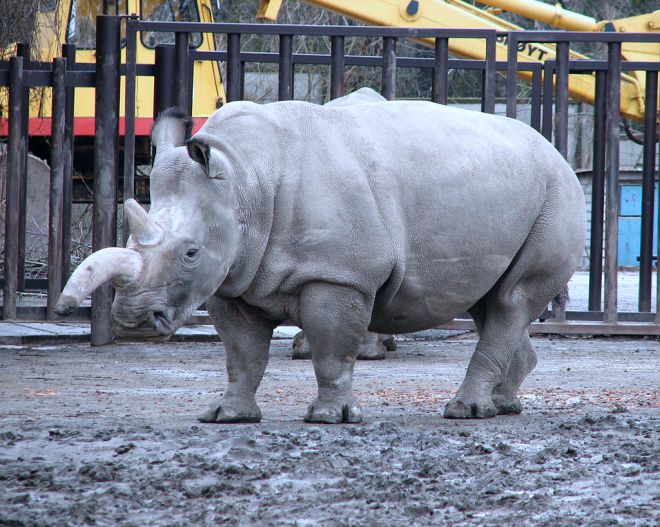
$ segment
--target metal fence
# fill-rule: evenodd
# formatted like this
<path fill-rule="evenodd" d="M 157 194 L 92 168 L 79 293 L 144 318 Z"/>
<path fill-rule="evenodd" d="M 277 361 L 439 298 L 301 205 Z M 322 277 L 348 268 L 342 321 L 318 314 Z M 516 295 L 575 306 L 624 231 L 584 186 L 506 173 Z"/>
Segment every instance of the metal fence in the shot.
<path fill-rule="evenodd" d="M 529 71 L 531 76 L 531 123 L 566 157 L 568 145 L 568 75 L 595 75 L 596 82 L 590 255 L 589 310 L 546 313 L 547 321 L 533 324 L 534 332 L 660 335 L 660 308 L 652 312 L 651 300 L 654 192 L 657 132 L 658 62 L 621 62 L 621 41 L 660 42 L 660 34 L 636 34 L 560 32 L 508 32 L 508 61 L 495 60 L 496 40 L 504 34 L 490 30 L 240 24 L 145 22 L 129 17 L 126 21 L 126 61 L 120 61 L 120 17 L 98 16 L 96 65 L 74 64 L 72 46 L 65 47 L 65 58 L 55 59 L 52 64 L 26 64 L 24 48 L 7 63 L 0 62 L 0 86 L 8 86 L 10 94 L 4 276 L 2 318 L 56 318 L 52 309 L 69 270 L 73 87 L 96 86 L 96 135 L 94 153 L 93 250 L 115 245 L 120 168 L 123 172 L 122 201 L 134 196 L 136 76 L 154 76 L 154 114 L 174 104 L 191 109 L 193 61 L 214 60 L 226 63 L 226 93 L 228 101 L 243 99 L 246 63 L 276 63 L 278 67 L 278 100 L 292 100 L 295 65 L 318 64 L 330 66 L 330 98 L 344 95 L 344 71 L 347 66 L 376 66 L 382 69 L 381 93 L 388 99 L 394 99 L 397 67 L 431 69 L 433 77 L 432 101 L 446 105 L 448 96 L 448 72 L 452 69 L 478 70 L 482 75 L 481 110 L 494 113 L 496 71 L 507 72 L 507 116 L 516 117 L 518 71 Z M 25 220 L 26 86 L 52 86 L 53 95 L 48 276 L 48 300 L 46 309 L 16 308 L 17 292 L 25 287 L 21 269 L 21 246 Z M 642 228 L 638 312 L 622 314 L 617 309 L 617 253 L 619 194 L 620 77 L 622 70 L 646 71 L 642 203 Z M 92 321 L 92 343 L 101 344 L 112 340 L 110 313 L 112 291 L 109 285 L 94 292 L 91 311 L 81 307 L 75 315 Z M 175 45 L 157 47 L 155 65 L 136 64 L 136 35 L 141 31 L 175 33 Z M 486 50 L 486 60 L 450 59 L 447 40 L 457 38 L 482 39 Z M 434 58 L 397 57 L 396 48 L 398 38 L 435 38 Z M 517 62 L 517 50 L 520 43 L 556 43 L 556 59 L 538 63 Z M 344 42 L 347 37 L 382 37 L 382 56 L 346 56 Z M 568 60 L 571 42 L 600 42 L 608 46 L 608 60 Z M 188 47 L 189 33 L 210 32 L 226 36 L 226 50 L 202 53 Z M 329 37 L 331 54 L 293 54 L 293 39 L 301 35 Z M 267 53 L 241 51 L 242 37 L 254 34 L 278 36 L 278 51 Z M 124 76 L 125 107 L 123 165 L 119 168 L 119 79 Z M 470 320 L 456 320 L 445 327 L 471 327 Z M 601 306 L 603 287 L 606 301 Z M 129 229 L 124 225 L 124 241 Z"/>

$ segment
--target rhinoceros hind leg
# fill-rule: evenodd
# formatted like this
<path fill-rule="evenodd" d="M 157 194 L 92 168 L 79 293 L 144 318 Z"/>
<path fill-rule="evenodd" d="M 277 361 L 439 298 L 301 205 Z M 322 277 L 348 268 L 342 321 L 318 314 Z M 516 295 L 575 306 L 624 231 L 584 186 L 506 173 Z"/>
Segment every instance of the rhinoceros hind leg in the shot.
<path fill-rule="evenodd" d="M 385 348 L 382 342 L 380 335 L 372 332 L 367 332 L 363 338 L 358 350 L 357 360 L 381 360 L 385 358 Z"/>
<path fill-rule="evenodd" d="M 303 331 L 299 331 L 294 337 L 292 343 L 292 359 L 297 360 L 306 360 L 311 359 L 311 351 L 309 347 L 309 344 L 305 336 Z"/>
<path fill-rule="evenodd" d="M 382 344 L 384 347 L 386 351 L 396 351 L 397 347 L 397 345 L 396 340 L 394 335 L 379 335 L 379 339 L 382 339 Z"/>
<path fill-rule="evenodd" d="M 318 397 L 310 406 L 305 417 L 306 422 L 326 423 L 357 422 L 362 421 L 362 412 L 359 405 L 352 395 L 352 374 L 359 347 L 365 335 L 371 314 L 373 299 L 368 299 L 361 293 L 348 287 L 324 283 L 313 283 L 305 286 L 302 292 L 300 302 L 300 315 L 302 324 L 311 349 L 312 360 L 318 385 Z"/>
<path fill-rule="evenodd" d="M 527 330 L 530 322 L 538 317 L 552 299 L 566 284 L 579 264 L 584 245 L 584 225 L 564 223 L 557 211 L 567 209 L 558 194 L 550 188 L 540 215 L 510 267 L 489 293 L 470 309 L 480 338 L 469 364 L 465 378 L 456 396 L 448 403 L 444 416 L 458 418 L 489 417 L 498 413 L 518 413 L 522 408 L 517 393 L 519 386 L 536 364 L 536 359 Z"/>
<path fill-rule="evenodd" d="M 223 399 L 213 404 L 202 414 L 197 418 L 199 422 L 208 423 L 253 423 L 260 422 L 261 418 L 261 412 L 256 403 L 249 405 L 245 405 L 243 401 L 232 401 Z"/>
<path fill-rule="evenodd" d="M 381 360 L 385 358 L 385 350 L 392 351 L 396 349 L 396 343 L 393 336 L 386 336 L 369 332 L 365 336 L 358 350 L 357 360 Z M 292 344 L 292 359 L 296 360 L 303 359 L 311 359 L 311 350 L 307 339 L 302 331 L 295 335 Z"/>
<path fill-rule="evenodd" d="M 527 375 L 533 370 L 537 363 L 538 359 L 528 335 L 527 334 L 521 345 L 516 349 L 506 374 L 502 383 L 495 387 L 492 395 L 493 401 L 498 410 L 498 414 L 521 414 L 523 407 L 522 403 L 517 396 L 518 389 Z"/>

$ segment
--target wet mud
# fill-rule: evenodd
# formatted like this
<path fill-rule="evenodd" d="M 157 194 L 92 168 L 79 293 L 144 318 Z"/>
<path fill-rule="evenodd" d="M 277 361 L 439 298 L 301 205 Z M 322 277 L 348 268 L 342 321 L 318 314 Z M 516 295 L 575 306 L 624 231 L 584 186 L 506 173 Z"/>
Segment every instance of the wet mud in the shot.
<path fill-rule="evenodd" d="M 659 525 L 660 521 L 660 342 L 647 340 L 534 338 L 540 364 L 522 386 L 523 414 L 483 420 L 457 421 L 441 419 L 443 407 L 462 380 L 475 340 L 470 333 L 442 340 L 404 340 L 383 360 L 357 363 L 354 388 L 365 409 L 365 422 L 358 425 L 320 426 L 302 423 L 303 414 L 316 393 L 311 361 L 291 361 L 291 340 L 273 341 L 270 364 L 258 395 L 264 421 L 247 425 L 202 425 L 194 419 L 211 400 L 221 395 L 225 380 L 223 347 L 214 343 L 122 344 L 99 348 L 80 345 L 0 348 L 0 525 L 291 525 L 295 526 L 388 525 L 536 525 L 559 526 Z"/>

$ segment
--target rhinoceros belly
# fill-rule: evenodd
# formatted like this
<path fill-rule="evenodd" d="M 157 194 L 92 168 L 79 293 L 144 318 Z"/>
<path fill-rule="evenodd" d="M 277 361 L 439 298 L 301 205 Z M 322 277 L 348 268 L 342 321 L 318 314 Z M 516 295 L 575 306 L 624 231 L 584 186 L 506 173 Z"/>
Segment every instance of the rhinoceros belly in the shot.
<path fill-rule="evenodd" d="M 398 333 L 417 331 L 430 328 L 452 319 L 466 311 L 488 292 L 506 270 L 513 259 L 513 255 L 492 254 L 480 254 L 475 257 L 436 258 L 427 260 L 420 265 L 411 262 L 395 295 L 391 298 L 384 298 L 385 294 L 379 293 L 376 297 L 370 327 L 371 331 Z"/>

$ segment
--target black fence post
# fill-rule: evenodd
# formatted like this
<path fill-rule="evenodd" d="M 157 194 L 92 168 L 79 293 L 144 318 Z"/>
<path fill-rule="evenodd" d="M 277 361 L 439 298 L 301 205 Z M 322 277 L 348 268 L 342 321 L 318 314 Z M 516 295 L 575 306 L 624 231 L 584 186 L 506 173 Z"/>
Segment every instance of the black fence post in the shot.
<path fill-rule="evenodd" d="M 96 66 L 94 172 L 93 237 L 93 252 L 116 244 L 118 143 L 119 111 L 120 19 L 114 16 L 99 15 L 97 19 L 96 52 Z M 97 346 L 111 343 L 113 339 L 111 315 L 111 307 L 113 292 L 109 283 L 98 288 L 92 296 L 91 331 L 91 345 Z"/>
<path fill-rule="evenodd" d="M 644 133 L 643 162 L 642 189 L 641 233 L 639 281 L 639 311 L 646 312 L 651 311 L 652 267 L 653 249 L 655 178 L 656 125 L 657 102 L 658 92 L 658 71 L 646 71 L 645 98 Z"/>
<path fill-rule="evenodd" d="M 344 36 L 331 36 L 331 58 L 330 91 L 330 99 L 341 97 L 345 94 L 344 83 L 344 69 L 345 65 L 344 44 Z"/>
<path fill-rule="evenodd" d="M 291 100 L 294 96 L 294 71 L 292 54 L 293 46 L 293 35 L 280 35 L 279 40 L 279 73 L 278 96 L 278 100 Z"/>
<path fill-rule="evenodd" d="M 155 118 L 165 110 L 177 104 L 176 96 L 175 49 L 173 45 L 157 45 L 155 49 L 154 84 L 154 107 L 153 114 Z"/>
<path fill-rule="evenodd" d="M 67 84 L 65 90 L 65 114 L 64 153 L 63 166 L 64 164 L 62 195 L 62 280 L 60 288 L 64 287 L 70 273 L 72 242 L 72 224 L 73 181 L 74 173 L 73 163 L 74 141 L 74 118 L 75 88 Z M 67 73 L 73 71 L 75 66 L 75 60 L 76 46 L 72 44 L 64 44 L 62 48 L 62 54 L 66 61 Z M 65 80 L 69 77 L 65 73 Z"/>
<path fill-rule="evenodd" d="M 29 128 L 30 106 L 30 88 L 24 85 L 22 94 L 21 127 L 20 156 L 21 161 L 19 190 L 20 198 L 18 242 L 18 281 L 17 286 L 18 290 L 25 290 L 26 237 L 27 217 L 27 213 L 28 157 Z M 30 45 L 25 43 L 19 43 L 17 46 L 17 55 L 23 58 L 23 71 L 29 70 L 31 66 Z"/>
<path fill-rule="evenodd" d="M 485 68 L 482 75 L 482 98 L 481 111 L 488 113 L 495 113 L 496 77 L 496 33 L 494 30 L 486 39 L 486 53 Z"/>
<path fill-rule="evenodd" d="M 382 73 L 381 94 L 388 100 L 394 100 L 396 96 L 396 39 L 393 37 L 383 37 L 383 62 Z"/>
<path fill-rule="evenodd" d="M 448 65 L 449 61 L 448 42 L 449 38 L 436 37 L 435 42 L 435 60 L 433 72 L 433 96 L 432 94 L 433 102 L 446 105 L 448 102 Z"/>
<path fill-rule="evenodd" d="M 588 310 L 593 311 L 600 311 L 601 307 L 603 260 L 603 234 L 605 187 L 606 120 L 607 110 L 606 104 L 607 86 L 607 71 L 596 71 L 595 94 L 593 149 L 592 179 L 591 225 L 590 254 L 589 289 Z"/>
<path fill-rule="evenodd" d="M 65 80 L 66 58 L 55 58 L 52 65 L 52 115 L 51 138 L 50 167 L 48 248 L 48 291 L 46 313 L 46 319 L 58 318 L 54 310 L 58 299 L 62 281 L 62 223 L 64 168 L 64 141 L 66 118 L 65 114 L 66 102 L 66 89 Z"/>
<path fill-rule="evenodd" d="M 620 106 L 621 42 L 609 42 L 608 47 L 607 107 L 607 129 L 606 133 L 607 147 L 607 169 L 606 192 L 605 225 L 605 300 L 603 321 L 609 323 L 616 323 L 618 318 L 617 276 L 618 268 L 618 238 L 619 194 L 619 146 Z"/>
<path fill-rule="evenodd" d="M 136 90 L 136 34 L 132 25 L 133 19 L 128 19 L 126 23 L 126 64 L 124 98 L 124 134 L 123 187 L 123 204 L 126 200 L 134 197 L 135 183 L 135 118 L 136 100 L 135 96 Z M 125 246 L 130 235 L 130 226 L 124 214 L 122 221 L 122 246 Z"/>
<path fill-rule="evenodd" d="M 569 42 L 558 42 L 556 48 L 557 70 L 555 91 L 556 95 L 555 102 L 554 126 L 555 132 L 555 147 L 565 159 L 568 159 L 568 88 L 569 66 Z"/>
<path fill-rule="evenodd" d="M 229 33 L 227 36 L 227 76 L 226 97 L 228 102 L 236 101 L 241 99 L 241 72 L 240 45 L 241 35 L 238 33 Z"/>
<path fill-rule="evenodd" d="M 518 36 L 516 32 L 512 31 L 509 34 L 507 42 L 507 75 L 506 94 L 507 98 L 506 105 L 506 116 L 512 118 L 517 118 L 517 77 L 518 43 Z"/>
<path fill-rule="evenodd" d="M 192 112 L 191 100 L 189 86 L 189 59 L 188 50 L 189 34 L 184 32 L 177 32 L 175 38 L 175 57 L 176 93 L 175 97 L 177 105 L 190 113 Z"/>
<path fill-rule="evenodd" d="M 239 68 L 240 73 L 239 94 L 239 99 L 244 101 L 245 95 L 245 61 L 241 60 L 240 63 L 240 70 Z"/>
<path fill-rule="evenodd" d="M 541 131 L 541 115 L 542 93 L 542 67 L 538 67 L 532 71 L 532 82 L 531 107 L 530 126 L 539 132 Z"/>
<path fill-rule="evenodd" d="M 19 250 L 19 229 L 21 204 L 20 197 L 21 173 L 21 149 L 20 151 L 23 105 L 23 58 L 19 56 L 10 58 L 9 85 L 9 140 L 7 152 L 6 198 L 5 221 L 5 237 L 3 305 L 2 319 L 7 320 L 16 319 L 17 307 Z"/>
<path fill-rule="evenodd" d="M 554 61 L 546 61 L 543 66 L 543 89 L 542 112 L 542 135 L 550 142 L 552 141 L 553 123 L 553 99 L 554 95 L 553 90 Z"/>

